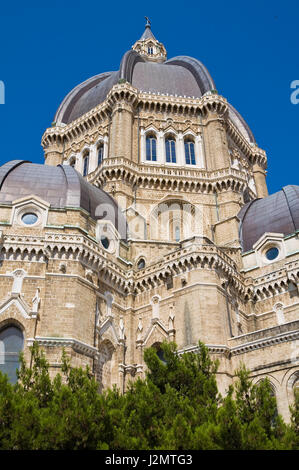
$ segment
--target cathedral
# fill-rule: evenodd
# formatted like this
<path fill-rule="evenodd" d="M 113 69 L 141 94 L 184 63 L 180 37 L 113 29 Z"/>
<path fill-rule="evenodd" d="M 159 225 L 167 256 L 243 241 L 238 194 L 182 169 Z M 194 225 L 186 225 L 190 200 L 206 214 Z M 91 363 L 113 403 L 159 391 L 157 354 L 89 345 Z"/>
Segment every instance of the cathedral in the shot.
<path fill-rule="evenodd" d="M 206 344 L 213 358 L 219 360 L 218 381 L 219 390 L 223 395 L 236 378 L 235 373 L 242 363 L 249 369 L 254 384 L 268 377 L 277 400 L 279 413 L 287 420 L 295 389 L 299 384 L 299 186 L 290 185 L 269 196 L 266 181 L 267 155 L 258 145 L 248 125 L 236 109 L 219 93 L 206 67 L 197 59 L 183 55 L 167 59 L 166 47 L 156 39 L 147 20 L 144 33 L 123 56 L 118 70 L 98 74 L 78 85 L 63 99 L 50 126 L 42 136 L 45 164 L 37 164 L 22 160 L 9 161 L 0 167 L 0 370 L 16 381 L 19 353 L 23 351 L 27 364 L 31 362 L 30 346 L 36 341 L 45 352 L 52 376 L 60 370 L 62 350 L 66 351 L 74 366 L 89 366 L 101 390 L 115 385 L 124 393 L 129 382 L 145 375 L 144 350 L 154 346 L 160 355 L 162 341 L 175 341 L 180 353 L 197 351 L 199 340 Z"/>

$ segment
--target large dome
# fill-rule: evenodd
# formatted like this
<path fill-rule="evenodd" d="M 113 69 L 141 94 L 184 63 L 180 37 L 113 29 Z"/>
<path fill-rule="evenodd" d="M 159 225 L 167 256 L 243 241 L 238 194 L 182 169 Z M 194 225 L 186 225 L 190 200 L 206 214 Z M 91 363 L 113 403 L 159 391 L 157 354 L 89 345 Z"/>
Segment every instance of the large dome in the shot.
<path fill-rule="evenodd" d="M 288 185 L 278 192 L 262 199 L 256 199 L 243 206 L 238 215 L 240 222 L 240 238 L 243 252 L 249 251 L 264 233 L 280 233 L 286 235 L 291 234 L 299 230 L 299 186 L 293 185 Z"/>
<path fill-rule="evenodd" d="M 54 120 L 57 124 L 68 124 L 77 119 L 104 101 L 112 87 L 121 80 L 125 80 L 141 91 L 184 97 L 191 97 L 200 98 L 206 93 L 216 89 L 215 83 L 205 66 L 197 59 L 186 56 L 179 56 L 163 61 L 155 62 L 133 49 L 124 54 L 118 71 L 106 72 L 92 77 L 74 88 L 63 100 L 56 113 Z M 247 124 L 238 112 L 229 103 L 229 116 L 244 137 L 251 142 L 255 142 L 253 134 Z M 151 37 L 156 41 L 148 26 L 140 41 L 145 40 Z"/>
<path fill-rule="evenodd" d="M 50 203 L 50 207 L 55 208 L 81 208 L 86 210 L 95 219 L 99 219 L 102 217 L 111 221 L 122 234 L 123 239 L 126 232 L 126 221 L 118 207 L 117 203 L 109 194 L 89 183 L 72 167 L 68 165 L 63 165 L 53 166 L 37 164 L 22 160 L 14 160 L 7 163 L 0 167 L 0 203 L 11 203 L 16 200 L 26 196 L 35 195 Z"/>

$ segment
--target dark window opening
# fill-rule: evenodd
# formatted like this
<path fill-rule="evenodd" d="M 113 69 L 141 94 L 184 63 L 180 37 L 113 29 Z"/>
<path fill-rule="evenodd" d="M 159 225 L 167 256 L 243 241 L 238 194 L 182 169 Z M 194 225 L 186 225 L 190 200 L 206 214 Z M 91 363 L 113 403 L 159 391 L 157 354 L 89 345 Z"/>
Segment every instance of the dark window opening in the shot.
<path fill-rule="evenodd" d="M 146 138 L 146 160 L 151 161 L 155 161 L 157 160 L 156 145 L 156 138 L 152 136 L 150 136 Z"/>
<path fill-rule="evenodd" d="M 104 248 L 107 249 L 109 248 L 110 243 L 109 239 L 105 236 L 101 236 L 101 243 Z"/>
<path fill-rule="evenodd" d="M 194 165 L 196 164 L 195 157 L 195 151 L 194 142 L 190 140 L 186 140 L 184 144 L 185 148 L 185 158 L 186 164 L 190 164 Z"/>
<path fill-rule="evenodd" d="M 145 266 L 145 261 L 143 258 L 139 260 L 137 266 L 137 267 L 139 270 L 144 268 Z"/>
<path fill-rule="evenodd" d="M 88 172 L 89 161 L 89 157 L 87 154 L 84 158 L 83 163 L 83 176 L 87 176 Z"/>
<path fill-rule="evenodd" d="M 167 139 L 165 142 L 166 158 L 166 162 L 171 163 L 176 163 L 176 154 L 175 141 L 172 139 Z"/>
<path fill-rule="evenodd" d="M 103 159 L 104 151 L 104 146 L 101 144 L 98 148 L 98 166 L 102 163 Z"/>
<path fill-rule="evenodd" d="M 7 374 L 9 381 L 13 384 L 17 382 L 17 374 L 16 372 L 19 367 L 19 355 L 23 348 L 24 340 L 22 331 L 18 328 L 14 326 L 10 326 L 0 331 L 0 370 L 3 374 Z"/>

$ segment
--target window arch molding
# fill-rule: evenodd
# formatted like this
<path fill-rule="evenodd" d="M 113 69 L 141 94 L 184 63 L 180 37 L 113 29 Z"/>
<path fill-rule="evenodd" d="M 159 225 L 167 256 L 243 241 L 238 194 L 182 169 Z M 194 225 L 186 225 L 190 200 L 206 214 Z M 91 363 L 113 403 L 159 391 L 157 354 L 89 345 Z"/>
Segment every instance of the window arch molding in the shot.
<path fill-rule="evenodd" d="M 187 164 L 186 162 L 185 147 L 185 141 L 190 140 L 188 141 L 193 142 L 194 146 L 195 161 L 195 165 L 194 166 L 201 168 L 206 168 L 205 154 L 203 142 L 203 137 L 201 133 L 201 132 L 196 133 L 190 129 L 187 129 L 182 135 L 183 144 L 184 150 L 184 164 L 189 166 L 190 165 L 191 167 L 191 164 Z"/>
<path fill-rule="evenodd" d="M 77 168 L 76 168 L 83 176 L 84 168 L 84 159 L 88 154 L 89 164 L 90 166 L 91 154 L 91 146 L 86 144 L 85 144 L 77 155 Z"/>
<path fill-rule="evenodd" d="M 160 134 L 158 130 L 153 126 L 152 125 L 146 128 L 146 129 L 142 127 L 140 129 L 140 159 L 141 163 L 154 164 L 161 163 Z M 146 150 L 146 141 L 149 136 L 155 137 L 156 141 L 156 160 L 152 161 L 151 160 L 147 160 Z"/>
<path fill-rule="evenodd" d="M 192 133 L 188 133 L 183 137 L 184 149 L 184 161 L 185 165 L 189 165 L 196 166 L 197 164 L 198 156 L 196 155 L 196 151 L 195 138 Z"/>
<path fill-rule="evenodd" d="M 170 127 L 169 127 L 165 130 L 163 134 L 164 138 L 164 139 L 168 136 L 172 136 L 176 139 L 174 140 L 178 139 L 179 134 L 172 126 Z"/>
<path fill-rule="evenodd" d="M 13 326 L 21 330 L 22 333 L 25 339 L 26 334 L 25 333 L 25 327 L 21 320 L 20 320 L 16 318 L 5 318 L 7 319 L 3 319 L 0 323 L 0 332 L 9 326 Z"/>
<path fill-rule="evenodd" d="M 146 257 L 144 255 L 140 255 L 137 259 L 136 264 L 135 262 L 136 268 L 136 269 L 140 271 L 144 269 L 145 268 L 147 264 Z M 143 265 L 143 267 L 141 267 L 141 262 Z M 144 263 L 144 264 L 142 263 L 143 261 Z"/>
<path fill-rule="evenodd" d="M 254 381 L 254 385 L 259 386 L 263 381 L 268 380 L 273 396 L 277 397 L 278 393 L 279 381 L 278 383 L 274 378 L 272 375 L 268 375 L 258 379 L 255 383 Z M 275 385 L 275 381 L 277 383 Z"/>
<path fill-rule="evenodd" d="M 286 380 L 286 389 L 289 405 L 293 404 L 294 400 L 294 395 L 295 389 L 299 388 L 299 369 L 294 371 L 292 369 L 291 373 Z M 296 348 L 295 350 L 294 349 L 296 355 Z"/>
<path fill-rule="evenodd" d="M 115 369 L 117 364 L 116 359 L 116 350 L 115 346 L 110 339 L 103 339 L 99 344 L 98 349 L 99 359 L 97 369 L 97 380 L 98 380 L 101 392 L 106 388 L 112 388 L 113 383 L 113 379 L 116 371 Z"/>

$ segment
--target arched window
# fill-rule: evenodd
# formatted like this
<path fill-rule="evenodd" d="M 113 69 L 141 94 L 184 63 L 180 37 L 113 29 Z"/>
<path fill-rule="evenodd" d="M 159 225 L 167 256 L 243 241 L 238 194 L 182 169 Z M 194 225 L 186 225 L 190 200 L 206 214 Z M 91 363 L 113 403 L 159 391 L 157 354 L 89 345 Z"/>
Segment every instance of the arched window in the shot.
<path fill-rule="evenodd" d="M 192 140 L 188 139 L 186 139 L 184 143 L 185 151 L 185 160 L 186 164 L 190 164 L 194 165 L 196 164 L 195 155 L 195 150 L 194 143 Z"/>
<path fill-rule="evenodd" d="M 104 154 L 104 145 L 101 143 L 98 147 L 97 151 L 98 157 L 98 166 L 102 163 Z"/>
<path fill-rule="evenodd" d="M 165 141 L 166 158 L 166 162 L 171 163 L 176 163 L 176 152 L 175 141 L 172 137 L 168 137 Z"/>
<path fill-rule="evenodd" d="M 175 241 L 178 242 L 179 242 L 181 237 L 180 236 L 180 228 L 177 224 L 175 227 Z"/>
<path fill-rule="evenodd" d="M 152 55 L 153 53 L 153 47 L 149 46 L 148 49 L 148 54 Z"/>
<path fill-rule="evenodd" d="M 142 258 L 138 261 L 137 266 L 137 267 L 139 270 L 144 268 L 145 266 L 145 262 L 144 258 Z"/>
<path fill-rule="evenodd" d="M 87 176 L 88 172 L 89 162 L 89 153 L 85 154 L 85 155 L 83 159 L 83 176 Z"/>
<path fill-rule="evenodd" d="M 148 135 L 146 139 L 146 160 L 149 161 L 156 161 L 157 159 L 156 147 L 158 146 L 156 144 L 156 140 L 155 136 L 152 135 Z"/>
<path fill-rule="evenodd" d="M 0 371 L 8 376 L 10 383 L 16 383 L 17 379 L 16 371 L 19 367 L 19 355 L 23 348 L 24 338 L 21 330 L 14 326 L 8 326 L 0 332 Z"/>
<path fill-rule="evenodd" d="M 157 342 L 150 346 L 157 351 L 156 352 L 156 353 L 159 359 L 166 365 L 167 363 L 165 359 L 164 352 L 161 347 L 161 343 Z"/>

